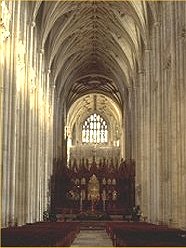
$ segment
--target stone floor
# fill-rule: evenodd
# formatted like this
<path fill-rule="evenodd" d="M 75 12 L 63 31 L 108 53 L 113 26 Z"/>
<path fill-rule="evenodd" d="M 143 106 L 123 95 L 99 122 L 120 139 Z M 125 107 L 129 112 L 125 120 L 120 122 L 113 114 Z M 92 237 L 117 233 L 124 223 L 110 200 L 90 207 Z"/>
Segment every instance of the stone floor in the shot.
<path fill-rule="evenodd" d="M 74 241 L 71 246 L 76 247 L 112 247 L 112 241 L 107 234 L 105 230 L 81 230 L 80 232 Z"/>

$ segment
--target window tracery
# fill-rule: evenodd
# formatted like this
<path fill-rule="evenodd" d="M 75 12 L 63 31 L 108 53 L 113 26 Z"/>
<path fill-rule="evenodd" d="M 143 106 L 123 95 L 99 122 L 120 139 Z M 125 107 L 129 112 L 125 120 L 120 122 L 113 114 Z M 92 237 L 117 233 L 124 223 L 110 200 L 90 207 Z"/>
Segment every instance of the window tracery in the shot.
<path fill-rule="evenodd" d="M 105 120 L 98 114 L 94 113 L 95 114 L 90 115 L 85 121 L 82 127 L 82 142 L 85 143 L 107 143 L 108 141 L 108 126 Z"/>

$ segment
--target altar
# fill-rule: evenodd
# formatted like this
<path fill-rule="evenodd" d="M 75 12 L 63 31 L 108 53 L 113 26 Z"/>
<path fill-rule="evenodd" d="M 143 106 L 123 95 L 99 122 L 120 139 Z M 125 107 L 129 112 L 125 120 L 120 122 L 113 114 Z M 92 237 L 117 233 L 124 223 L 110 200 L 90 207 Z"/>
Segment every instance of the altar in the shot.
<path fill-rule="evenodd" d="M 117 165 L 115 165 L 104 160 L 98 164 L 94 161 L 90 164 L 88 160 L 83 162 L 80 168 L 74 163 L 70 168 L 57 166 L 58 168 L 52 179 L 52 205 L 53 211 L 58 212 L 56 213 L 62 212 L 79 213 L 88 211 L 91 212 L 105 212 L 109 214 L 124 214 L 135 205 L 135 164 L 133 160 L 124 161 Z"/>

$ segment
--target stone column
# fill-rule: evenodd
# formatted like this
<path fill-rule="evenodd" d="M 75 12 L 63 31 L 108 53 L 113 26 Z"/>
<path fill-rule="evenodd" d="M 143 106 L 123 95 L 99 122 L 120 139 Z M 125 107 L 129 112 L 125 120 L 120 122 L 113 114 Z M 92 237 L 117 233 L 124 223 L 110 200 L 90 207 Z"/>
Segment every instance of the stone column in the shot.
<path fill-rule="evenodd" d="M 32 139 L 34 129 L 33 122 L 33 112 L 35 100 L 36 88 L 35 76 L 35 72 L 32 66 L 33 61 L 32 56 L 33 50 L 33 37 L 35 25 L 34 21 L 30 24 L 28 24 L 27 41 L 27 51 L 29 51 L 27 59 L 27 92 L 28 96 L 27 113 L 27 133 L 28 131 L 27 138 L 28 138 L 27 145 L 27 189 L 26 193 L 27 203 L 27 215 L 26 222 L 31 224 L 32 220 L 32 209 L 33 201 L 31 196 L 30 193 L 32 190 L 32 179 L 33 175 L 32 174 L 33 158 L 32 154 L 33 152 L 33 148 Z"/>
<path fill-rule="evenodd" d="M 132 87 L 131 98 L 131 127 L 132 131 L 131 135 L 132 149 L 132 153 L 131 157 L 134 159 L 136 158 L 137 142 L 137 126 L 136 128 L 137 119 L 136 102 L 137 93 L 136 92 L 136 87 L 134 86 Z"/>
<path fill-rule="evenodd" d="M 50 94 L 50 73 L 51 73 L 50 69 L 48 69 L 46 77 L 46 99 L 45 120 L 45 147 L 44 154 L 45 158 L 44 169 L 44 176 L 43 199 L 43 211 L 46 210 L 47 210 L 48 196 L 48 182 L 50 174 L 50 151 L 49 147 L 50 137 L 51 122 L 50 103 L 50 98 L 49 100 Z"/>
<path fill-rule="evenodd" d="M 150 190 L 150 195 L 151 201 L 150 206 L 151 204 L 150 219 L 151 223 L 155 223 L 156 215 L 155 217 L 156 203 L 156 194 L 155 190 L 157 186 L 156 187 L 155 180 L 156 173 L 155 154 L 155 122 L 156 114 L 155 110 L 156 108 L 155 99 L 154 95 L 155 96 L 157 88 L 157 82 L 154 77 L 155 74 L 156 76 L 156 62 L 155 64 L 156 58 L 156 51 L 155 47 L 156 43 L 154 25 L 151 32 L 151 45 L 152 49 L 151 54 L 151 60 L 150 65 L 151 63 L 151 86 L 149 94 L 150 94 L 150 102 L 151 100 L 150 109 L 150 148 L 151 146 L 150 153 L 150 171 L 149 180 L 151 185 Z"/>
<path fill-rule="evenodd" d="M 130 88 L 128 88 L 127 101 L 126 100 L 125 112 L 125 116 L 124 120 L 125 124 L 125 138 L 126 142 L 125 145 L 125 149 L 126 159 L 130 159 L 132 155 L 132 149 L 131 132 L 132 132 L 131 127 L 131 97 L 132 89 Z"/>
<path fill-rule="evenodd" d="M 176 59 L 177 44 L 176 39 L 177 30 L 176 29 L 176 4 L 173 2 L 171 2 L 170 16 L 171 26 L 171 35 L 170 33 L 171 39 L 170 38 L 171 44 L 171 80 L 170 84 L 171 90 L 171 130 L 172 135 L 171 152 L 171 162 L 172 160 L 171 169 L 171 174 L 172 188 L 171 192 L 172 196 L 172 217 L 171 219 L 172 225 L 176 226 L 178 221 L 178 206 L 179 202 L 178 195 L 178 160 L 177 156 L 179 156 L 179 153 L 177 145 L 177 84 Z"/>
<path fill-rule="evenodd" d="M 2 21 L 0 24 L 0 32 L 2 32 L 0 38 L 0 52 L 1 50 L 0 57 L 0 95 L 1 93 L 0 100 L 0 119 L 1 117 L 0 126 L 0 146 L 1 150 L 0 159 L 1 169 L 2 167 L 1 174 L 3 180 L 2 183 L 2 189 L 1 187 L 2 193 L 1 197 L 2 199 L 2 222 L 1 224 L 3 228 L 8 225 L 9 219 L 9 175 L 10 171 L 8 161 L 8 140 L 10 124 L 9 113 L 10 106 L 9 104 L 11 97 L 9 93 L 11 89 L 10 78 L 11 77 L 10 72 L 12 57 L 11 58 L 12 50 L 12 46 L 14 37 L 10 38 L 10 34 L 12 27 L 10 24 L 10 18 L 12 19 L 12 23 L 14 23 L 13 18 L 9 15 L 9 11 L 6 5 L 1 4 L 0 9 L 0 14 Z"/>
<path fill-rule="evenodd" d="M 138 112 L 137 110 L 138 114 L 138 157 L 136 165 L 136 176 L 138 187 L 137 185 L 138 191 L 139 202 L 144 215 L 146 216 L 145 208 L 143 199 L 144 193 L 142 190 L 144 178 L 143 167 L 144 169 L 144 144 L 143 140 L 144 134 L 144 100 L 143 102 L 144 96 L 143 84 L 144 82 L 144 72 L 141 67 L 138 73 L 139 80 L 138 93 Z"/>
<path fill-rule="evenodd" d="M 150 160 L 151 162 L 150 154 L 151 150 L 150 143 L 150 132 L 151 126 L 150 119 L 151 115 L 150 111 L 151 107 L 151 67 L 150 63 L 151 59 L 151 52 L 150 48 L 146 48 L 148 49 L 145 49 L 145 53 L 144 64 L 146 69 L 145 72 L 145 80 L 143 85 L 144 95 L 143 101 L 145 102 L 143 103 L 144 109 L 144 141 L 143 139 L 144 145 L 143 150 L 144 156 L 144 160 L 143 175 L 144 173 L 142 189 L 143 193 L 144 209 L 148 218 L 148 221 L 151 221 L 150 217 L 151 215 L 150 210 L 151 212 L 151 207 L 150 207 L 152 203 L 151 200 L 151 193 L 150 195 L 151 187 L 151 183 L 149 179 L 151 178 L 151 169 Z"/>
<path fill-rule="evenodd" d="M 155 48 L 155 56 L 154 60 L 156 64 L 156 74 L 155 83 L 158 84 L 153 87 L 155 87 L 154 91 L 153 100 L 154 105 L 153 106 L 154 118 L 153 123 L 154 121 L 154 127 L 155 131 L 154 135 L 154 142 L 155 144 L 153 152 L 154 154 L 154 164 L 153 177 L 154 179 L 153 184 L 154 182 L 153 189 L 154 189 L 152 193 L 155 197 L 154 196 L 154 201 L 153 205 L 155 206 L 154 216 L 155 214 L 154 221 L 155 223 L 159 223 L 161 205 L 161 194 L 160 190 L 161 178 L 161 166 L 162 168 L 161 157 L 162 150 L 161 147 L 161 138 L 162 132 L 161 134 L 162 122 L 162 117 L 161 113 L 162 109 L 161 96 L 161 88 L 162 84 L 161 73 L 162 64 L 161 55 L 161 39 L 162 39 L 160 30 L 161 24 L 158 22 L 154 24 L 155 40 L 155 44 L 154 50 Z"/>
<path fill-rule="evenodd" d="M 135 101 L 135 119 L 133 120 L 135 123 L 135 138 L 134 142 L 136 143 L 135 146 L 135 157 L 136 167 L 135 188 L 136 188 L 135 201 L 136 205 L 140 205 L 141 208 L 141 176 L 142 178 L 141 171 L 141 141 L 140 137 L 141 133 L 140 117 L 141 109 L 140 87 L 140 73 L 137 74 L 136 82 L 134 90 L 135 96 L 134 95 Z"/>
<path fill-rule="evenodd" d="M 177 105 L 177 127 L 178 149 L 178 155 L 179 153 L 178 160 L 178 199 L 179 203 L 178 214 L 178 225 L 182 228 L 186 228 L 186 210 L 185 212 L 186 206 L 186 182 L 185 184 L 186 164 L 185 166 L 186 157 L 184 149 L 185 149 L 186 131 L 186 110 L 185 93 L 186 91 L 185 82 L 186 76 L 185 69 L 186 48 L 185 44 L 186 36 L 186 19 L 182 17 L 186 16 L 186 8 L 185 3 L 180 2 L 176 4 L 176 14 L 177 24 L 177 37 L 176 35 L 177 43 L 177 67 Z"/>
<path fill-rule="evenodd" d="M 43 79 L 44 74 L 43 70 L 44 66 L 43 62 L 44 58 L 44 49 L 40 49 L 38 55 L 38 68 L 37 66 L 38 71 L 38 75 L 39 83 L 37 101 L 37 119 L 38 125 L 37 123 L 38 128 L 37 141 L 38 145 L 37 158 L 37 163 L 36 174 L 37 178 L 36 199 L 36 211 L 37 217 L 36 215 L 36 220 L 39 221 L 42 219 L 42 208 L 43 208 L 42 204 L 42 200 L 43 194 L 42 196 L 43 178 L 44 163 L 43 146 L 43 139 L 44 125 L 45 115 L 44 117 L 45 109 L 45 95 Z"/>

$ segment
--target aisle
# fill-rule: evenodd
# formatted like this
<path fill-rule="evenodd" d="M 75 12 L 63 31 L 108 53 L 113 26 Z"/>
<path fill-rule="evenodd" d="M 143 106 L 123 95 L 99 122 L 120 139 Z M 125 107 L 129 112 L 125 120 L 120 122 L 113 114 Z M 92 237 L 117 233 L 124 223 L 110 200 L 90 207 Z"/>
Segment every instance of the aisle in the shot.
<path fill-rule="evenodd" d="M 112 241 L 107 234 L 105 230 L 81 230 L 80 232 L 74 241 L 71 246 L 82 247 L 112 247 Z"/>

